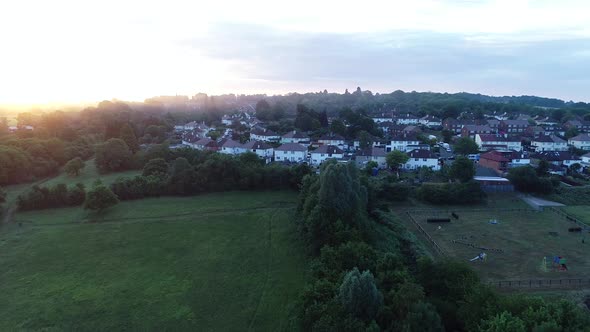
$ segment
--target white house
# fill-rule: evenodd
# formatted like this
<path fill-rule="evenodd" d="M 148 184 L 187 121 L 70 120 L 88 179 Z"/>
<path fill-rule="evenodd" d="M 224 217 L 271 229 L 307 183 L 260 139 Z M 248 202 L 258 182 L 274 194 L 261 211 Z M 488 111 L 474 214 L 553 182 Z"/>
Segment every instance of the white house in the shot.
<path fill-rule="evenodd" d="M 587 153 L 581 156 L 582 164 L 586 166 L 590 166 L 590 152 L 588 153 Z"/>
<path fill-rule="evenodd" d="M 220 152 L 226 154 L 237 155 L 246 152 L 246 149 L 243 144 L 240 143 L 236 141 L 229 139 L 225 141 L 221 147 L 221 148 Z"/>
<path fill-rule="evenodd" d="M 396 115 L 394 118 L 395 123 L 399 124 L 408 125 L 415 125 L 419 124 L 419 118 L 412 114 L 408 113 L 406 114 Z"/>
<path fill-rule="evenodd" d="M 429 168 L 433 170 L 440 170 L 440 167 L 438 159 L 431 151 L 427 150 L 420 149 L 416 149 L 407 153 L 409 157 L 408 161 L 403 165 L 404 169 L 414 170 L 424 166 Z"/>
<path fill-rule="evenodd" d="M 273 147 L 268 144 L 268 143 L 261 141 L 250 141 L 242 145 L 246 151 L 254 153 L 268 162 L 272 161 L 273 155 L 273 151 L 274 151 Z"/>
<path fill-rule="evenodd" d="M 402 134 L 395 137 L 390 140 L 386 146 L 386 152 L 390 152 L 394 150 L 397 150 L 405 152 L 413 150 L 419 148 L 420 142 L 416 134 L 409 133 L 411 134 Z"/>
<path fill-rule="evenodd" d="M 379 115 L 375 116 L 372 117 L 373 121 L 378 124 L 381 123 L 387 123 L 385 122 L 393 123 L 394 121 L 393 116 L 393 112 L 389 113 L 383 113 Z"/>
<path fill-rule="evenodd" d="M 558 166 L 564 166 L 569 167 L 576 163 L 582 163 L 582 159 L 578 157 L 567 151 L 545 151 L 537 153 L 534 157 L 537 159 L 548 161 L 550 164 Z"/>
<path fill-rule="evenodd" d="M 254 141 L 276 142 L 278 142 L 281 138 L 281 136 L 271 130 L 258 128 L 254 128 L 250 133 L 250 139 Z"/>
<path fill-rule="evenodd" d="M 229 126 L 233 124 L 234 120 L 239 120 L 239 118 L 234 117 L 226 114 L 226 115 L 223 116 L 221 121 L 223 125 Z"/>
<path fill-rule="evenodd" d="M 512 153 L 505 155 L 510 161 L 509 162 L 508 167 L 517 167 L 529 165 L 531 164 L 531 160 L 530 156 L 526 153 L 518 152 L 512 152 Z"/>
<path fill-rule="evenodd" d="M 365 167 L 369 161 L 373 161 L 377 162 L 379 168 L 387 168 L 386 157 L 387 153 L 386 153 L 384 148 L 380 147 L 369 147 L 359 151 L 356 155 L 356 162 L 357 166 L 361 167 Z"/>
<path fill-rule="evenodd" d="M 318 139 L 318 143 L 319 143 L 323 145 L 331 145 L 340 147 L 344 146 L 345 142 L 345 138 L 340 135 L 336 134 L 332 134 L 328 135 L 324 135 L 322 136 Z"/>
<path fill-rule="evenodd" d="M 586 150 L 590 150 L 590 135 L 585 133 L 584 133 L 571 138 L 568 140 L 568 144 L 578 149 Z"/>
<path fill-rule="evenodd" d="M 330 145 L 323 145 L 318 148 L 310 153 L 311 157 L 311 165 L 318 166 L 325 161 L 329 159 L 335 159 L 340 160 L 344 158 L 344 153 L 341 149 L 336 146 Z"/>
<path fill-rule="evenodd" d="M 277 162 L 284 162 L 301 163 L 307 161 L 307 147 L 298 143 L 286 143 L 274 149 L 274 160 Z"/>
<path fill-rule="evenodd" d="M 281 137 L 281 143 L 285 144 L 286 143 L 290 143 L 309 144 L 310 142 L 310 137 L 306 134 L 301 132 L 293 131 L 286 134 Z"/>
<path fill-rule="evenodd" d="M 533 147 L 536 152 L 551 151 L 567 151 L 568 149 L 567 142 L 559 137 L 552 135 L 542 135 L 533 139 L 531 142 L 531 147 Z"/>
<path fill-rule="evenodd" d="M 434 128 L 443 126 L 442 125 L 442 121 L 441 119 L 431 115 L 427 115 L 419 119 L 419 124 L 420 124 L 429 128 Z"/>
<path fill-rule="evenodd" d="M 218 151 L 219 149 L 218 145 L 216 141 L 211 139 L 211 138 L 206 137 L 199 140 L 193 144 L 193 147 L 200 150 Z"/>
<path fill-rule="evenodd" d="M 507 138 L 499 135 L 491 134 L 475 134 L 475 140 L 480 150 L 484 151 L 491 150 L 505 150 L 522 151 L 522 145 L 520 139 L 511 137 Z"/>

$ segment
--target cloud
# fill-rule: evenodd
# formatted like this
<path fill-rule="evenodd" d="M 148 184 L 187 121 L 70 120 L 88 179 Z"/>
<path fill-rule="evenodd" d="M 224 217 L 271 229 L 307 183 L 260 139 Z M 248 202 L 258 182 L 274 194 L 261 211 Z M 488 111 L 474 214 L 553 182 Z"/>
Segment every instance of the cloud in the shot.
<path fill-rule="evenodd" d="M 184 46 L 198 50 L 203 56 L 223 60 L 230 64 L 230 71 L 239 78 L 260 80 L 272 88 L 273 82 L 291 82 L 297 86 L 304 86 L 306 82 L 314 90 L 326 88 L 344 89 L 343 82 L 353 89 L 358 84 L 367 84 L 383 91 L 399 88 L 422 90 L 455 91 L 473 91 L 498 94 L 529 94 L 533 93 L 577 99 L 588 99 L 585 95 L 590 69 L 587 63 L 590 50 L 590 38 L 543 39 L 533 40 L 518 38 L 512 35 L 490 34 L 485 38 L 475 38 L 463 34 L 397 30 L 370 34 L 362 33 L 316 33 L 296 31 L 273 30 L 261 25 L 243 24 L 219 24 L 211 27 L 207 36 L 184 42 Z"/>

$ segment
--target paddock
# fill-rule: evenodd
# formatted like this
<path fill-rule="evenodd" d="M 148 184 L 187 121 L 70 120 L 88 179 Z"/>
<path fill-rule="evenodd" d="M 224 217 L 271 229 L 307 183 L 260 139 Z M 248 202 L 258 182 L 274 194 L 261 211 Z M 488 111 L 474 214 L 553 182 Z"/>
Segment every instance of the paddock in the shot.
<path fill-rule="evenodd" d="M 587 230 L 577 231 L 577 225 L 550 210 L 540 212 L 527 209 L 494 209 L 446 210 L 424 209 L 407 212 L 411 216 L 440 248 L 443 254 L 463 261 L 475 268 L 484 280 L 537 279 L 586 278 L 590 273 L 590 234 Z M 543 257 L 565 256 L 568 263 L 566 271 L 551 267 L 543 268 Z M 485 252 L 486 259 L 469 261 Z M 449 219 L 449 222 L 430 222 L 428 221 Z"/>

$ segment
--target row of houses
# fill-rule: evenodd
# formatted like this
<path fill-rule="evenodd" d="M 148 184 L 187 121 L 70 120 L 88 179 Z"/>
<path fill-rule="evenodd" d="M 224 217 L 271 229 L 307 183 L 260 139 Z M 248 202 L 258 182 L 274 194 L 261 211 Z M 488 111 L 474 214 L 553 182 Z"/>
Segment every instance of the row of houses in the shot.
<path fill-rule="evenodd" d="M 390 113 L 383 113 L 379 115 L 372 118 L 375 123 L 379 124 L 386 123 L 390 123 L 400 125 L 421 125 L 430 128 L 438 128 L 442 126 L 442 120 L 437 117 L 432 115 L 428 115 L 421 117 L 416 116 L 410 113 L 400 114 L 395 114 L 395 111 Z"/>
<path fill-rule="evenodd" d="M 339 161 L 349 161 L 354 160 L 359 166 L 363 167 L 370 161 L 375 161 L 381 169 L 386 167 L 386 156 L 388 152 L 385 147 L 380 147 L 374 146 L 363 149 L 354 154 L 347 154 L 344 150 L 337 146 L 328 144 L 322 145 L 313 150 L 309 151 L 307 146 L 299 143 L 286 143 L 274 148 L 269 143 L 261 141 L 250 141 L 246 143 L 242 143 L 229 139 L 223 139 L 218 142 L 209 138 L 203 138 L 189 146 L 201 150 L 216 151 L 224 154 L 237 155 L 248 152 L 254 153 L 267 162 L 272 161 L 286 163 L 308 163 L 314 166 L 318 166 L 329 159 L 335 159 Z M 403 169 L 417 169 L 424 166 L 435 170 L 440 170 L 439 160 L 437 156 L 429 150 L 423 149 L 414 149 L 405 151 L 408 155 L 409 159 L 407 163 L 403 165 Z"/>
<path fill-rule="evenodd" d="M 480 155 L 478 165 L 484 167 L 489 168 L 500 174 L 506 173 L 510 168 L 529 165 L 533 164 L 533 160 L 544 160 L 548 162 L 550 166 L 550 172 L 556 174 L 564 175 L 566 169 L 577 163 L 582 167 L 590 167 L 590 152 L 580 157 L 567 151 L 548 151 L 538 152 L 530 154 L 526 153 L 511 151 L 490 151 Z"/>

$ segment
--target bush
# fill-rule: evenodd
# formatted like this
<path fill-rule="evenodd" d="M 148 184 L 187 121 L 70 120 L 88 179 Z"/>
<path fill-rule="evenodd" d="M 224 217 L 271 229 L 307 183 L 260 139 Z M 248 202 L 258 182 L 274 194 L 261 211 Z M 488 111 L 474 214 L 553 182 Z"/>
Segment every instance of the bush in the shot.
<path fill-rule="evenodd" d="M 86 199 L 84 203 L 84 209 L 95 210 L 93 211 L 101 212 L 106 209 L 117 204 L 119 200 L 115 194 L 106 186 L 99 182 L 87 193 Z"/>
<path fill-rule="evenodd" d="M 508 173 L 508 178 L 517 190 L 523 192 L 528 192 L 544 194 L 548 194 L 552 192 L 554 188 L 551 178 L 543 177 L 539 177 L 536 172 L 532 167 L 528 166 L 523 166 L 510 169 Z"/>

